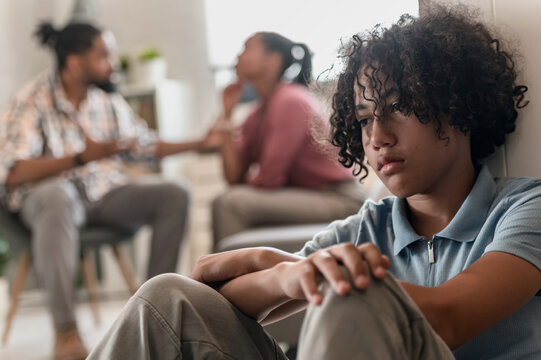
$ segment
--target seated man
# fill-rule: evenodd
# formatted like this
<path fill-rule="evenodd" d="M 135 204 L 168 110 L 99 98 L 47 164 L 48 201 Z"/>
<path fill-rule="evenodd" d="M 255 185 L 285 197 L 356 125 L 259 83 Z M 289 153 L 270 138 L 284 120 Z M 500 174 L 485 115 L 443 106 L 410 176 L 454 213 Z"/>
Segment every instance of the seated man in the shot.
<path fill-rule="evenodd" d="M 48 294 L 56 335 L 55 358 L 84 358 L 86 353 L 77 332 L 74 311 L 73 283 L 77 268 L 79 251 L 78 229 L 85 224 L 106 224 L 133 227 L 146 224 L 153 226 L 153 232 L 148 269 L 148 278 L 162 273 L 175 271 L 180 244 L 185 232 L 189 194 L 187 188 L 177 183 L 132 184 L 120 167 L 122 158 L 158 158 L 187 150 L 203 148 L 204 142 L 182 143 L 168 143 L 160 141 L 132 111 L 120 95 L 102 91 L 98 86 L 109 87 L 112 73 L 111 58 L 100 30 L 88 24 L 72 24 L 59 31 L 44 23 L 37 32 L 42 43 L 51 47 L 56 55 L 57 65 L 56 71 L 42 74 L 15 95 L 0 118 L 0 184 L 3 189 L 4 207 L 17 214 L 32 232 L 32 255 L 34 265 Z"/>
<path fill-rule="evenodd" d="M 460 10 L 437 9 L 418 19 L 404 17 L 397 25 L 354 37 L 343 53 L 346 63 L 333 98 L 333 143 L 340 148 L 340 161 L 347 166 L 362 166 L 364 158 L 394 195 L 377 203 L 367 202 L 356 215 L 334 223 L 310 240 L 296 256 L 264 248 L 244 249 L 202 257 L 190 278 L 169 274 L 150 280 L 133 296 L 109 332 L 91 354 L 90 359 L 122 359 L 168 358 L 286 359 L 277 346 L 256 322 L 268 323 L 309 305 L 300 339 L 298 359 L 541 359 L 541 301 L 537 295 L 541 287 L 541 180 L 529 178 L 495 179 L 479 161 L 494 151 L 514 129 L 518 108 L 522 107 L 526 87 L 518 85 L 512 55 L 502 50 L 484 25 Z"/>
<path fill-rule="evenodd" d="M 292 41 L 276 33 L 259 32 L 249 38 L 237 60 L 236 69 L 239 80 L 225 89 L 223 94 L 224 124 L 218 133 L 223 141 L 221 149 L 225 179 L 232 187 L 214 200 L 212 209 L 213 231 L 215 245 L 223 238 L 246 229 L 261 226 L 330 222 L 335 219 L 346 217 L 358 211 L 364 199 L 360 185 L 349 171 L 339 166 L 331 155 L 326 153 L 314 138 L 312 130 L 324 127 L 324 117 L 315 99 L 307 88 L 311 81 L 311 54 L 307 46 Z M 246 83 L 251 84 L 258 97 L 258 105 L 243 124 L 238 138 L 230 125 L 230 117 Z"/>

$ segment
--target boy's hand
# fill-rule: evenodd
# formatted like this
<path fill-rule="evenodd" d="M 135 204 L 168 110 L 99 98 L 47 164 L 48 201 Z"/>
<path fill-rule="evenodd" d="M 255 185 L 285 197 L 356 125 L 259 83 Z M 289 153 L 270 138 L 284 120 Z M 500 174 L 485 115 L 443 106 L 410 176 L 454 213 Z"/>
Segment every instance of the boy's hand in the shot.
<path fill-rule="evenodd" d="M 363 290 L 369 286 L 370 279 L 365 266 L 368 265 L 371 273 L 376 279 L 384 278 L 391 262 L 388 257 L 382 254 L 377 246 L 371 243 L 364 244 L 357 247 L 350 243 L 333 246 L 316 252 L 305 259 L 297 262 L 284 262 L 277 265 L 276 270 L 280 285 L 286 295 L 294 299 L 304 299 L 315 305 L 319 305 L 323 298 L 318 289 L 318 282 L 323 277 L 328 281 L 336 293 L 344 295 L 350 292 L 352 286 L 340 270 L 340 265 L 346 266 L 355 287 Z"/>

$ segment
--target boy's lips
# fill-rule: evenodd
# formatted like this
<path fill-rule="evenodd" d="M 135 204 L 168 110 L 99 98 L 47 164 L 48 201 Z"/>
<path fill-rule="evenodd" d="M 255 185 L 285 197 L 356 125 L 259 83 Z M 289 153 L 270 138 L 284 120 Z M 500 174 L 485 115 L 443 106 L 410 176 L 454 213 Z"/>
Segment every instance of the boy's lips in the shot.
<path fill-rule="evenodd" d="M 398 170 L 404 166 L 405 160 L 402 158 L 394 156 L 380 156 L 377 160 L 377 171 L 381 172 L 382 174 L 387 175 L 392 173 Z"/>

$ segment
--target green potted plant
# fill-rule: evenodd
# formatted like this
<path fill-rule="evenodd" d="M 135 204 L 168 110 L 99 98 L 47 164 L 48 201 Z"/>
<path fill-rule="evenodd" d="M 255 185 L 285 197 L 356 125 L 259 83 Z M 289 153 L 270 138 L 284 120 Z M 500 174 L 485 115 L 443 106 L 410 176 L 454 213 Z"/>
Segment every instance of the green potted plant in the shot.
<path fill-rule="evenodd" d="M 0 316 L 2 316 L 7 308 L 9 300 L 8 282 L 6 274 L 10 258 L 9 244 L 0 234 Z"/>
<path fill-rule="evenodd" d="M 144 84 L 155 84 L 165 79 L 167 70 L 167 64 L 159 49 L 155 47 L 149 47 L 142 50 L 137 57 L 136 72 L 136 82 Z"/>
<path fill-rule="evenodd" d="M 130 75 L 131 66 L 131 62 L 128 56 L 123 54 L 119 56 L 118 60 L 119 68 L 119 73 L 121 77 L 120 82 L 122 84 L 126 84 L 131 82 Z"/>
<path fill-rule="evenodd" d="M 146 62 L 151 61 L 158 58 L 161 58 L 161 54 L 159 50 L 157 48 L 151 47 L 143 50 L 139 55 L 139 60 L 142 62 Z"/>

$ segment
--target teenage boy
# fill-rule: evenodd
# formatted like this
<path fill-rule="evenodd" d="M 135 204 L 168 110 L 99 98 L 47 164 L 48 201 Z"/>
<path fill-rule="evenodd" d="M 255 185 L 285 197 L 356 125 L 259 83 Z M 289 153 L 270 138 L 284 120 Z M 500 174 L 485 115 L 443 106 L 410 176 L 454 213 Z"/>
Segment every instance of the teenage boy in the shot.
<path fill-rule="evenodd" d="M 541 301 L 536 295 L 541 286 L 541 181 L 533 179 L 495 179 L 480 162 L 513 131 L 518 109 L 523 105 L 525 87 L 517 85 L 513 59 L 488 32 L 464 10 L 439 9 L 420 19 L 405 17 L 389 29 L 377 29 L 365 36 L 355 36 L 343 53 L 347 62 L 333 98 L 333 143 L 340 148 L 340 162 L 367 172 L 364 159 L 396 196 L 364 204 L 358 214 L 333 223 L 294 255 L 262 248 L 246 249 L 202 257 L 190 278 L 167 274 L 145 283 L 89 358 L 172 358 L 282 359 L 286 358 L 257 322 L 266 324 L 309 305 L 300 339 L 298 359 L 500 359 L 541 357 Z"/>

